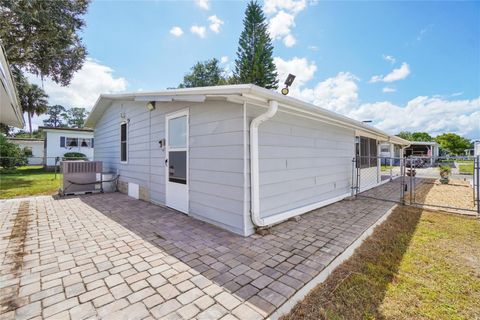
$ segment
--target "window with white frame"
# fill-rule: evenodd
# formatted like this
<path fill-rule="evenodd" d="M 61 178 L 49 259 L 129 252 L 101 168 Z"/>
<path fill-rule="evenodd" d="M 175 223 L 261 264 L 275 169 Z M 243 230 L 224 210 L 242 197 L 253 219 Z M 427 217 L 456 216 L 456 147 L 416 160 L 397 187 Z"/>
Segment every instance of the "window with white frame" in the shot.
<path fill-rule="evenodd" d="M 126 122 L 121 124 L 120 133 L 120 158 L 121 162 L 127 162 L 127 133 L 128 135 L 127 128 L 127 124 Z"/>
<path fill-rule="evenodd" d="M 78 141 L 79 139 L 78 138 L 68 137 L 66 139 L 66 147 L 78 147 L 79 143 L 78 145 Z"/>
<path fill-rule="evenodd" d="M 64 136 L 60 137 L 60 147 L 63 148 L 79 147 L 86 148 L 93 148 L 94 139 L 92 138 L 87 138 L 67 137 L 62 137 Z"/>

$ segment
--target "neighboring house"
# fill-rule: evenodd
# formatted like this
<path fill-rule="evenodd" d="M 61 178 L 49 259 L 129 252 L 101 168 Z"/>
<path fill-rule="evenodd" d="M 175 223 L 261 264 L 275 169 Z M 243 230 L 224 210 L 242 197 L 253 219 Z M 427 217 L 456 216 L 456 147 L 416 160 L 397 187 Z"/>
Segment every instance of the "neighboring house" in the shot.
<path fill-rule="evenodd" d="M 7 138 L 8 141 L 17 145 L 28 154 L 28 165 L 44 165 L 44 139 L 26 138 Z"/>
<path fill-rule="evenodd" d="M 254 85 L 233 85 L 212 87 L 175 89 L 149 93 L 107 94 L 100 96 L 86 122 L 86 126 L 95 129 L 95 160 L 103 161 L 103 170 L 119 172 L 119 189 L 133 197 L 167 206 L 192 216 L 245 236 L 253 233 L 255 228 L 275 224 L 295 216 L 340 200 L 352 194 L 355 152 L 369 160 L 358 163 L 362 174 L 373 175 L 376 185 L 380 183 L 380 170 L 377 159 L 379 142 L 388 141 L 405 146 L 407 141 L 341 115 Z"/>
<path fill-rule="evenodd" d="M 473 144 L 473 148 L 465 150 L 465 155 L 468 156 L 480 156 L 480 140 L 474 140 Z"/>
<path fill-rule="evenodd" d="M 409 157 L 409 156 L 429 158 L 430 164 L 434 164 L 436 160 L 439 156 L 439 147 L 438 143 L 434 142 L 422 141 L 411 141 L 409 147 L 405 148 L 404 152 L 404 156 Z"/>
<path fill-rule="evenodd" d="M 0 116 L 0 123 L 10 126 L 13 126 L 19 128 L 23 128 L 25 124 L 23 117 L 23 115 L 15 85 L 5 54 L 4 49 L 0 42 Z"/>
<path fill-rule="evenodd" d="M 89 160 L 93 160 L 94 146 L 93 130 L 89 129 L 69 128 L 39 127 L 39 129 L 45 132 L 44 154 L 45 158 L 45 165 L 48 167 L 56 165 L 56 157 L 62 158 L 65 153 L 72 152 L 79 152 L 85 155 Z"/>
<path fill-rule="evenodd" d="M 384 165 L 399 165 L 400 161 L 400 159 L 402 156 L 402 146 L 392 143 L 385 143 L 385 142 L 380 144 L 380 151 L 381 163 Z"/>

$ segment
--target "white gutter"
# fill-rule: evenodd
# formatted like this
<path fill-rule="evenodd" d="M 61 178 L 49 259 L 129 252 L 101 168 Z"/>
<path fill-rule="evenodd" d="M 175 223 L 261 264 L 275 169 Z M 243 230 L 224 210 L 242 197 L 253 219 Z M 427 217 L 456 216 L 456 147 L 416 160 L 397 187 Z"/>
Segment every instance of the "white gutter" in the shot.
<path fill-rule="evenodd" d="M 253 119 L 250 124 L 250 158 L 251 200 L 251 218 L 254 225 L 257 226 L 262 227 L 267 225 L 260 216 L 260 207 L 259 184 L 259 163 L 258 140 L 258 129 L 260 124 L 268 120 L 274 116 L 278 109 L 278 102 L 274 100 L 271 100 L 267 111 Z"/>

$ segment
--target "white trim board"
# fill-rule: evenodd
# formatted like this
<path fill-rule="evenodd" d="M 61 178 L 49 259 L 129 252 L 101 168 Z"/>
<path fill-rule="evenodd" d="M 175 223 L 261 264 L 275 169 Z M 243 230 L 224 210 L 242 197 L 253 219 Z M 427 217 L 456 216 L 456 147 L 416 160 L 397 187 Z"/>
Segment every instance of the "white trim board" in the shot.
<path fill-rule="evenodd" d="M 271 314 L 267 319 L 275 320 L 291 311 L 296 304 L 304 299 L 308 293 L 319 284 L 323 283 L 334 270 L 345 261 L 352 256 L 354 252 L 363 242 L 366 239 L 372 234 L 375 228 L 386 220 L 398 205 L 395 205 L 390 209 L 365 231 L 345 250 L 338 256 L 315 277 L 299 290 L 282 305 Z"/>

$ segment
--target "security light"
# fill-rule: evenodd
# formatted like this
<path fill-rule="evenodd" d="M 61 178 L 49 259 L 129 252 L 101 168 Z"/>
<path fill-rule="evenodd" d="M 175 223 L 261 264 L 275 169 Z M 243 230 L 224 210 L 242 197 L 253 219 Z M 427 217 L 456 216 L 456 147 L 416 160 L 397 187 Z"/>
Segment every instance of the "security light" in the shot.
<path fill-rule="evenodd" d="M 287 77 L 287 78 L 284 84 L 288 87 L 292 85 L 294 80 L 295 80 L 296 76 L 291 74 L 290 73 Z"/>
<path fill-rule="evenodd" d="M 287 86 L 281 90 L 281 93 L 284 95 L 288 95 L 289 91 L 288 87 L 292 85 L 294 80 L 296 77 L 295 75 L 289 74 L 287 77 L 287 78 L 284 83 Z"/>
<path fill-rule="evenodd" d="M 155 109 L 155 101 L 151 101 L 147 103 L 146 106 L 147 110 L 150 111 L 156 110 Z"/>

